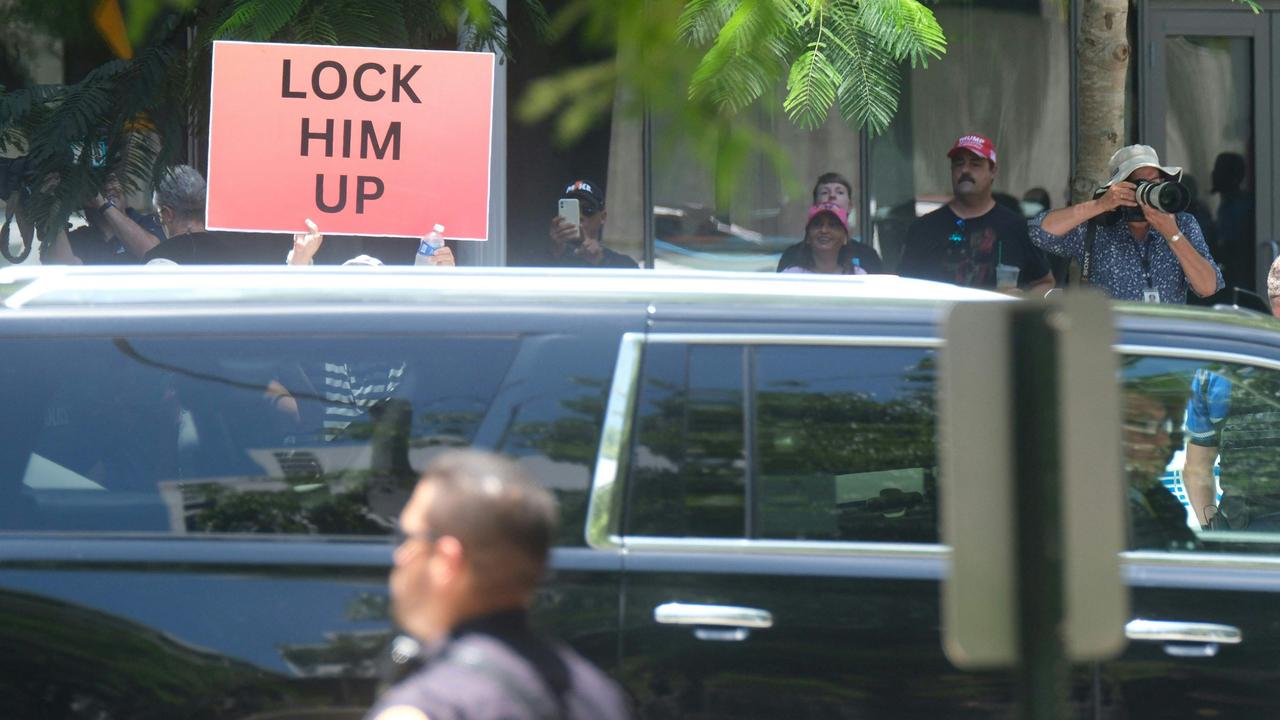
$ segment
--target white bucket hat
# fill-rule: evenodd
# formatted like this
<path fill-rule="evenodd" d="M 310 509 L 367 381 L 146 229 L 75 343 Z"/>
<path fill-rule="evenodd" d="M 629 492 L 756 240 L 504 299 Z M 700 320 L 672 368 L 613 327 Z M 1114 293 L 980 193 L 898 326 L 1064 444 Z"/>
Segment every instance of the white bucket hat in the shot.
<path fill-rule="evenodd" d="M 1167 176 L 1171 177 L 1176 181 L 1180 181 L 1183 171 L 1181 167 L 1160 165 L 1158 156 L 1154 148 L 1146 145 L 1137 144 L 1120 148 L 1113 154 L 1108 163 L 1108 171 L 1112 177 L 1101 187 L 1109 187 L 1117 182 L 1126 180 L 1131 173 L 1140 167 L 1153 167 L 1158 169 Z"/>

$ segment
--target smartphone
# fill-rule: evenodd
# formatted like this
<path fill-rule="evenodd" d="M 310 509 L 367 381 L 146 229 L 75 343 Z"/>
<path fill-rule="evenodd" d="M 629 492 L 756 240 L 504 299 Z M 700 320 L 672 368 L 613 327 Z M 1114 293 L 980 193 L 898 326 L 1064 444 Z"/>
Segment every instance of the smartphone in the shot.
<path fill-rule="evenodd" d="M 581 225 L 580 210 L 580 201 L 576 198 L 563 198 L 559 200 L 559 216 L 567 223 L 575 227 Z"/>

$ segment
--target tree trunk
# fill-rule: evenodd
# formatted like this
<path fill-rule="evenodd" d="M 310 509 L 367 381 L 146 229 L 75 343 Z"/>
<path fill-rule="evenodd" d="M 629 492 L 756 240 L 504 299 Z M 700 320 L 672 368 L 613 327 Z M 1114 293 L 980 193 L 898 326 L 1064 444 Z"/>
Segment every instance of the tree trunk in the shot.
<path fill-rule="evenodd" d="M 1078 203 L 1090 199 L 1095 189 L 1107 180 L 1107 164 L 1110 157 L 1121 145 L 1125 136 L 1124 124 L 1126 95 L 1125 89 L 1130 51 L 1127 27 L 1129 0 L 1084 0 L 1077 50 L 1078 68 L 1078 159 L 1071 185 L 1071 203 Z"/>

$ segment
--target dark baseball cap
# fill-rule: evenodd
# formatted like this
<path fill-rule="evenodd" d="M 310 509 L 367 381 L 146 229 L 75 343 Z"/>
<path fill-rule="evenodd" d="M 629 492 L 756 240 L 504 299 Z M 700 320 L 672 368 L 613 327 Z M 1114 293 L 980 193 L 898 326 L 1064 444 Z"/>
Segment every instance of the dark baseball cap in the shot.
<path fill-rule="evenodd" d="M 581 202 L 586 203 L 586 209 L 592 212 L 597 212 L 604 208 L 605 200 L 603 191 L 599 186 L 592 182 L 584 180 L 576 180 L 568 185 L 562 194 L 561 198 L 577 198 Z"/>

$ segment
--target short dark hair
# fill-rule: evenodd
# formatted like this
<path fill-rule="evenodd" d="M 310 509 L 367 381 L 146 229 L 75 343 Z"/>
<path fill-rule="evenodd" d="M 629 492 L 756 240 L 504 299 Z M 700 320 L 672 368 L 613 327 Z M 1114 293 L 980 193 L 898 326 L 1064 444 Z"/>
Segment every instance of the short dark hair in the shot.
<path fill-rule="evenodd" d="M 825 184 L 838 183 L 844 186 L 848 195 L 852 198 L 852 188 L 850 182 L 841 174 L 834 172 L 826 172 L 819 176 L 813 188 L 812 193 L 813 202 L 817 203 L 817 196 L 819 188 Z"/>
<path fill-rule="evenodd" d="M 556 533 L 558 512 L 555 500 L 549 492 L 531 480 L 519 465 L 502 456 L 478 450 L 450 450 L 433 459 L 421 478 L 433 491 L 427 511 L 427 526 L 433 536 L 452 536 L 458 539 L 469 556 L 480 583 L 496 587 L 533 588 L 539 580 Z"/>

